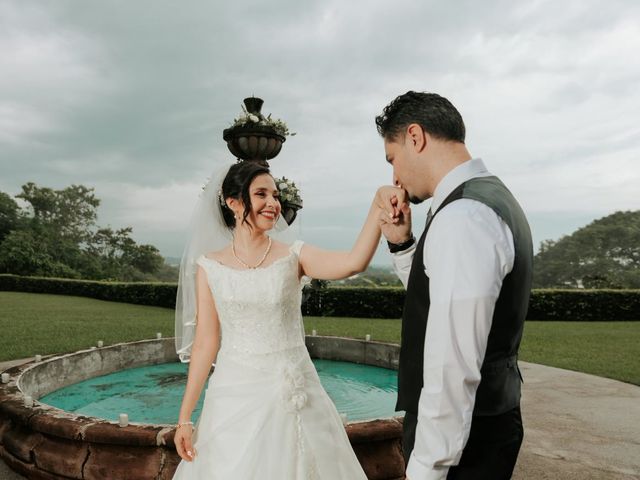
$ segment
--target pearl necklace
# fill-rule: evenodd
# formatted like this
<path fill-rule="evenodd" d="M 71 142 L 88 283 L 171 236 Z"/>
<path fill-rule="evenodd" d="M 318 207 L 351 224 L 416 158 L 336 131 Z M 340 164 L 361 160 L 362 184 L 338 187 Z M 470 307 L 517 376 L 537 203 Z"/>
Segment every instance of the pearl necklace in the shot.
<path fill-rule="evenodd" d="M 272 245 L 272 241 L 271 237 L 268 237 L 268 245 L 266 250 L 264 254 L 258 263 L 254 266 L 249 265 L 239 258 L 236 253 L 235 248 L 234 242 L 233 241 L 231 247 L 232 249 L 232 253 L 236 260 L 248 269 L 255 269 L 259 267 L 265 260 L 270 251 Z"/>

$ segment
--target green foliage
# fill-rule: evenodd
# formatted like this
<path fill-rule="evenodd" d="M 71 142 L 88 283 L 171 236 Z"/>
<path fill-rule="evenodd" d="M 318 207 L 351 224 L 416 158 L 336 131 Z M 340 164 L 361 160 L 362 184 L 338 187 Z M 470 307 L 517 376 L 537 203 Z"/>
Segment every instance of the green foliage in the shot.
<path fill-rule="evenodd" d="M 9 195 L 3 192 L 0 192 L 0 242 L 2 242 L 7 235 L 18 226 L 18 224 L 20 217 L 20 207 Z"/>
<path fill-rule="evenodd" d="M 605 319 L 618 321 L 629 320 L 640 320 L 640 290 L 622 289 L 617 290 L 609 289 L 592 290 L 578 289 L 537 289 L 532 291 L 527 318 L 539 320 L 564 320 L 574 318 L 583 321 L 597 321 Z"/>
<path fill-rule="evenodd" d="M 342 316 L 376 318 L 399 318 L 402 314 L 405 292 L 402 288 L 385 287 L 377 288 L 342 287 L 338 288 L 312 289 L 308 290 L 308 297 L 303 306 L 303 314 L 317 316 Z"/>
<path fill-rule="evenodd" d="M 26 210 L 22 212 L 17 203 L 6 194 L 0 194 L 0 273 L 72 278 L 136 281 L 146 281 L 164 266 L 164 261 L 157 248 L 151 245 L 139 245 L 131 238 L 132 228 L 128 227 L 117 230 L 96 227 L 95 223 L 100 200 L 95 197 L 93 189 L 80 185 L 75 185 L 59 190 L 37 186 L 33 181 L 22 186 L 22 192 L 16 196 L 29 204 Z"/>
<path fill-rule="evenodd" d="M 169 308 L 175 308 L 175 302 L 177 291 L 177 285 L 169 283 L 133 282 L 117 282 L 82 280 L 77 280 L 65 278 L 33 277 L 0 274 L 0 291 L 7 291 L 54 294 L 86 297 L 117 302 L 155 306 Z"/>
<path fill-rule="evenodd" d="M 542 242 L 540 250 L 534 260 L 534 288 L 579 288 L 640 288 L 640 211 L 618 212 L 597 220 L 568 236 L 564 236 L 557 241 L 549 240 Z"/>
<path fill-rule="evenodd" d="M 22 193 L 15 196 L 29 202 L 33 215 L 33 222 L 48 227 L 62 238 L 70 239 L 76 242 L 80 242 L 86 239 L 89 228 L 93 226 L 97 217 L 97 208 L 101 202 L 93 193 L 94 189 L 79 185 L 73 185 L 61 190 L 55 190 L 44 187 L 39 187 L 32 181 L 22 186 Z"/>
<path fill-rule="evenodd" d="M 166 260 L 158 270 L 150 274 L 145 274 L 143 281 L 153 282 L 176 283 L 179 275 L 179 268 L 174 265 L 168 264 Z"/>
<path fill-rule="evenodd" d="M 110 228 L 100 228 L 92 235 L 87 243 L 86 250 L 87 256 L 90 261 L 87 271 L 91 271 L 90 278 L 113 279 L 126 279 L 141 280 L 139 273 L 154 273 L 162 266 L 164 262 L 157 248 L 151 245 L 138 245 L 130 236 L 133 228 L 127 227 L 115 231 Z"/>
<path fill-rule="evenodd" d="M 77 272 L 67 265 L 58 260 L 47 251 L 46 244 L 36 237 L 32 231 L 28 230 L 14 230 L 7 235 L 0 246 L 0 271 L 5 272 L 20 272 L 25 275 L 31 275 L 54 276 L 75 278 L 79 276 Z"/>

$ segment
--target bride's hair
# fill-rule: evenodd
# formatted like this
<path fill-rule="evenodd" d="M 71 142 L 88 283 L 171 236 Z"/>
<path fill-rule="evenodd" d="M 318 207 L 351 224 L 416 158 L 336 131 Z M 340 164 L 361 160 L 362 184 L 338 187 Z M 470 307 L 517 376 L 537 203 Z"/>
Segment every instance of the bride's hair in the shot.
<path fill-rule="evenodd" d="M 251 203 L 249 189 L 251 183 L 255 177 L 264 174 L 271 174 L 268 166 L 255 161 L 242 161 L 231 166 L 222 184 L 222 197 L 221 208 L 224 221 L 227 226 L 231 229 L 236 226 L 236 220 L 234 216 L 234 212 L 227 206 L 224 200 L 230 197 L 242 201 L 244 205 L 244 210 L 242 220 L 243 224 L 251 211 Z"/>

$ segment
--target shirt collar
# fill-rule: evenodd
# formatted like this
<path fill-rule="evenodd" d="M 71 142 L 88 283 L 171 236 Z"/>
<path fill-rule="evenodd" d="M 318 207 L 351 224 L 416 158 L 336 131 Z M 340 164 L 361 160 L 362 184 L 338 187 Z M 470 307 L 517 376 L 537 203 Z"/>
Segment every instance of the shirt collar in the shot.
<path fill-rule="evenodd" d="M 473 178 L 493 175 L 487 169 L 481 158 L 474 158 L 459 165 L 446 174 L 436 186 L 430 207 L 431 211 L 435 213 L 442 203 L 454 189 L 463 183 Z"/>

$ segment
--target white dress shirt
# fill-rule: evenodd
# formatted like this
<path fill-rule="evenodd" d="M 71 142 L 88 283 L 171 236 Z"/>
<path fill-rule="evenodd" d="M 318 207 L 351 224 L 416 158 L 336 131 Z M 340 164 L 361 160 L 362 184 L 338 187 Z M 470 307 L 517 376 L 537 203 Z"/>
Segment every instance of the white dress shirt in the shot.
<path fill-rule="evenodd" d="M 445 206 L 433 219 L 424 243 L 424 268 L 429 280 L 430 305 L 425 340 L 424 354 L 423 387 L 419 398 L 415 445 L 407 466 L 407 477 L 411 480 L 445 479 L 450 466 L 457 465 L 469 435 L 477 388 L 481 379 L 480 370 L 484 358 L 495 305 L 504 278 L 513 268 L 515 251 L 512 233 L 506 224 L 491 208 L 480 202 L 469 199 L 460 199 Z M 481 159 L 473 159 L 460 165 L 448 173 L 435 188 L 430 211 L 435 212 L 450 193 L 462 183 L 472 178 L 490 175 Z M 406 250 L 392 255 L 395 270 L 406 289 L 416 245 Z"/>

